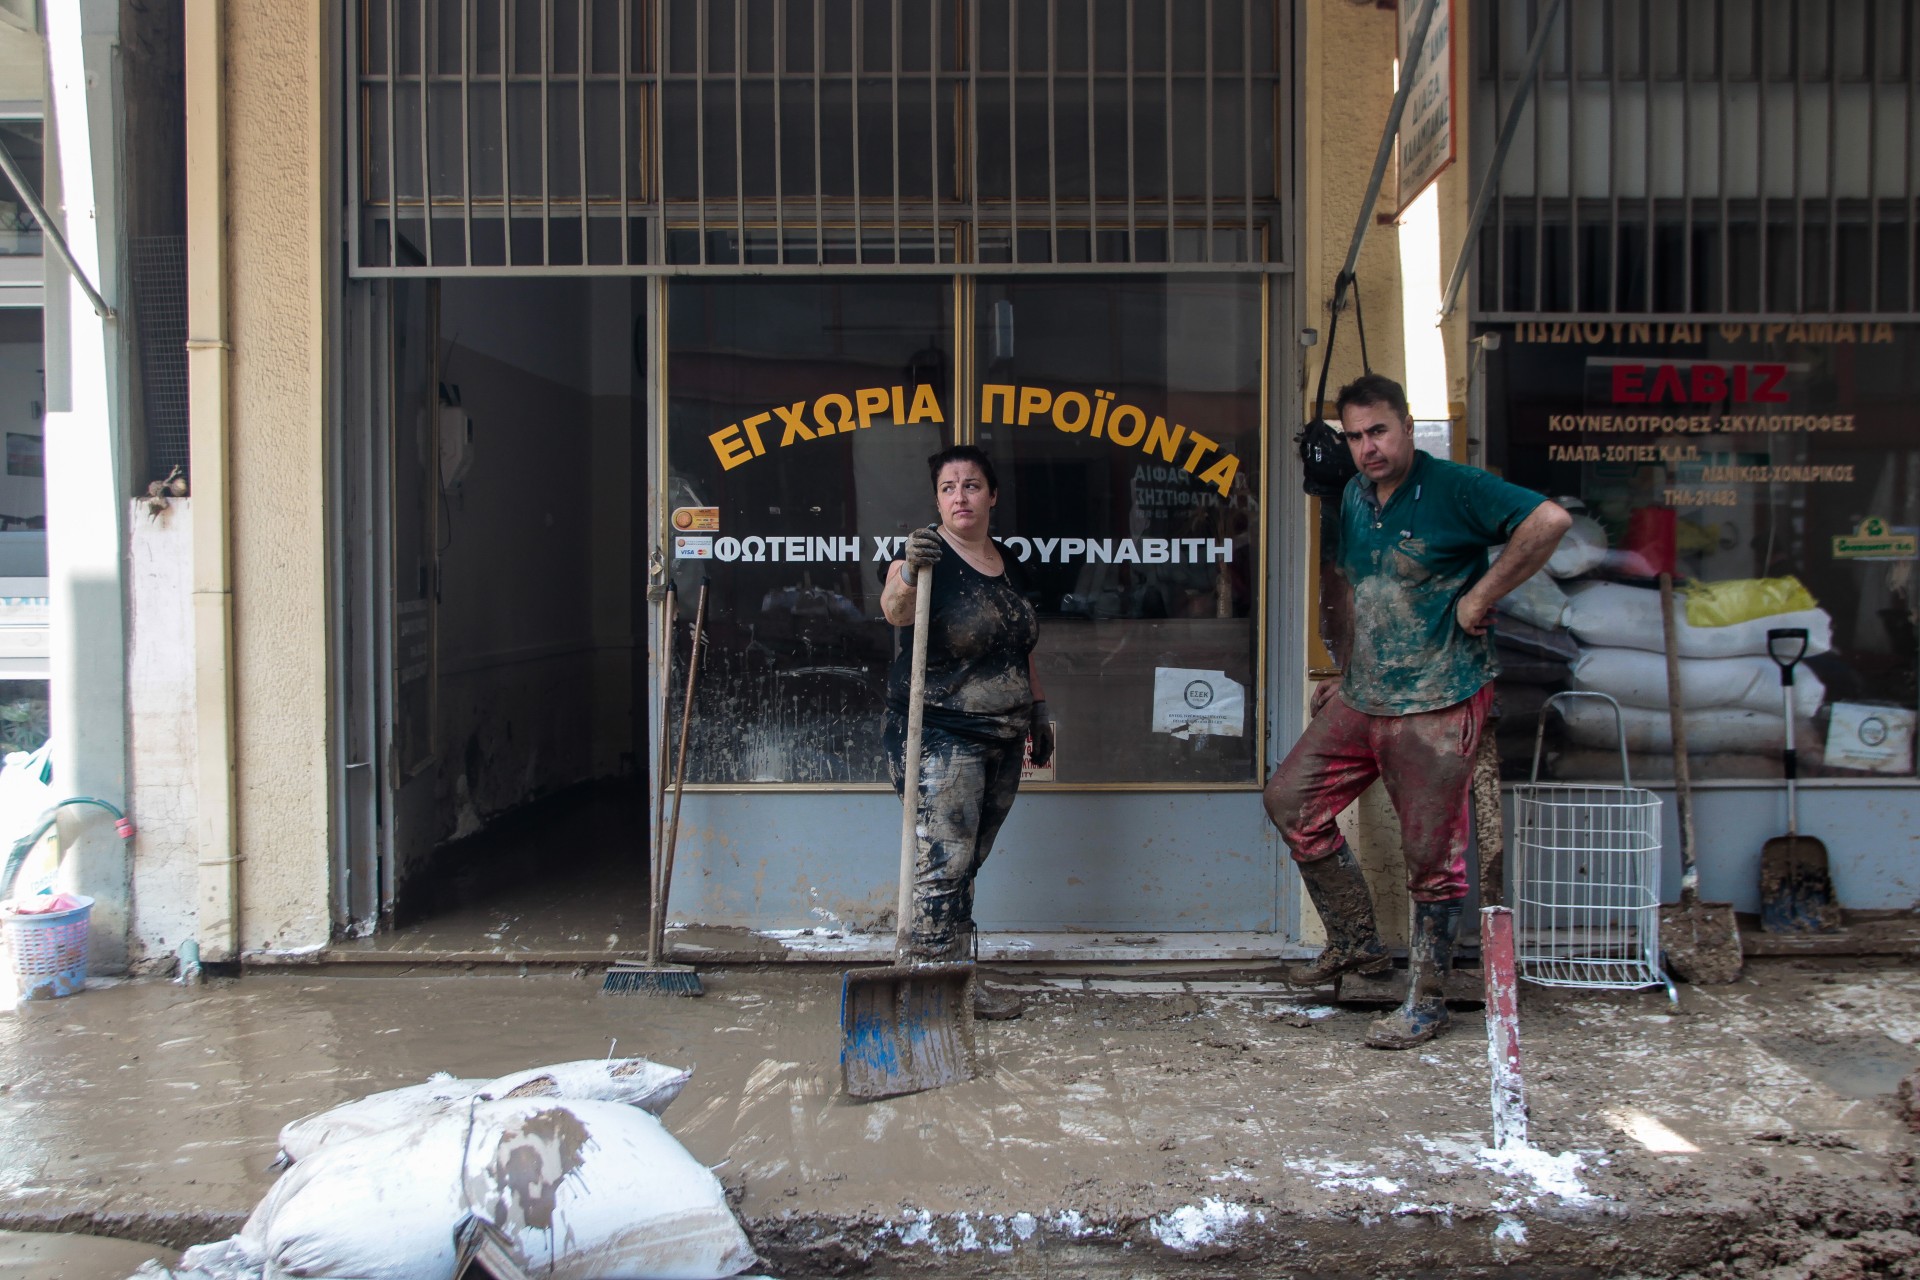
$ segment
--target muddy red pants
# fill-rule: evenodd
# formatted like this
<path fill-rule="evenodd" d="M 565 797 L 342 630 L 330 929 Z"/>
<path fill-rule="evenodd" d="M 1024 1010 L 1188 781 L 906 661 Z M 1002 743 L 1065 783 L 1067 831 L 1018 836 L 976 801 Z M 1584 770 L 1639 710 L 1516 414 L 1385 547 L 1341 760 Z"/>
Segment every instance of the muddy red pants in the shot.
<path fill-rule="evenodd" d="M 1399 816 L 1410 894 L 1416 901 L 1435 902 L 1461 898 L 1468 892 L 1466 854 L 1472 830 L 1470 787 L 1475 754 L 1494 695 L 1491 682 L 1467 700 L 1439 710 L 1396 717 L 1367 715 L 1350 707 L 1336 694 L 1314 718 L 1265 787 L 1264 805 L 1296 862 L 1310 862 L 1336 852 L 1342 840 L 1335 819 L 1377 778 L 1381 778 Z"/>

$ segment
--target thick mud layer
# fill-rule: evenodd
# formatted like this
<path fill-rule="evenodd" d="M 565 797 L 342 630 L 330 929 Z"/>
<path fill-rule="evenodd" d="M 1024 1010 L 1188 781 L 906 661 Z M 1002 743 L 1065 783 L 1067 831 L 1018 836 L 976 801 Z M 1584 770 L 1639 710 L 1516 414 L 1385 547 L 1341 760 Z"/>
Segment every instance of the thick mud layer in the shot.
<path fill-rule="evenodd" d="M 31 1233 L 0 1230 L 0 1280 L 122 1280 L 149 1259 L 169 1264 L 178 1256 L 175 1250 L 124 1240 L 64 1233 Z"/>
<path fill-rule="evenodd" d="M 983 1074 L 962 1085 L 860 1105 L 840 1094 L 837 970 L 705 970 L 703 1001 L 601 995 L 598 970 L 571 977 L 254 975 L 193 990 L 134 982 L 0 1015 L 0 1224 L 61 1223 L 178 1242 L 227 1235 L 271 1184 L 277 1128 L 298 1115 L 443 1071 L 470 1078 L 616 1051 L 692 1068 L 695 1075 L 663 1120 L 697 1158 L 717 1169 L 770 1275 L 1393 1275 L 1492 1272 L 1538 1276 L 1747 1277 L 1898 1275 L 1905 1234 L 1920 1236 L 1911 1177 L 1916 1138 L 1901 1121 L 1894 1087 L 1920 1064 L 1920 976 L 1911 965 L 1762 960 L 1731 987 L 1684 989 L 1677 1010 L 1661 994 L 1522 989 L 1520 1028 L 1533 1148 L 1491 1152 L 1486 1040 L 1478 1014 L 1458 1008 L 1449 1034 L 1406 1053 L 1369 1052 L 1358 1043 L 1374 1011 L 1336 1008 L 1261 981 L 997 975 L 1027 998 L 1025 1019 L 977 1025 Z"/>
<path fill-rule="evenodd" d="M 1743 960 L 1739 932 L 1732 907 L 1727 904 L 1697 902 L 1688 907 L 1663 906 L 1660 911 L 1660 943 L 1674 975 L 1684 981 L 1709 986 L 1730 984 L 1741 977 Z"/>

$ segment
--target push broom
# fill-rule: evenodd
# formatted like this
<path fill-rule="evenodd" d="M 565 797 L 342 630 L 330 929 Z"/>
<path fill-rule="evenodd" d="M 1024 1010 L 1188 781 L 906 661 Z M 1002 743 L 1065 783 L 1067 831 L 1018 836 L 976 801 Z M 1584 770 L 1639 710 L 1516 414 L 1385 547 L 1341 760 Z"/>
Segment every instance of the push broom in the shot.
<path fill-rule="evenodd" d="M 709 584 L 703 580 L 698 597 L 685 693 L 673 773 L 673 805 L 662 831 L 658 816 L 665 810 L 667 717 L 669 709 L 668 681 L 675 596 L 670 582 L 665 605 L 661 654 L 662 670 L 660 787 L 656 799 L 647 956 L 645 962 L 616 961 L 604 977 L 604 993 L 697 996 L 704 994 L 700 979 L 694 967 L 665 963 L 663 957 L 667 912 L 694 693 L 702 648 Z"/>

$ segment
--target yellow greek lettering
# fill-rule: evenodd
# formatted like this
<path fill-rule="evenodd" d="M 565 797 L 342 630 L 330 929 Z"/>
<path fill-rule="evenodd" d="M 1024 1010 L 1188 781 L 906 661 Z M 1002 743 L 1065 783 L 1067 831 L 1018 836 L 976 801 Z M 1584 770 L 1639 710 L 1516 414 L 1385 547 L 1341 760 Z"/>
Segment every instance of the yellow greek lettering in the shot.
<path fill-rule="evenodd" d="M 1005 384 L 982 384 L 982 423 L 989 425 L 1011 425 L 1013 421 L 1014 386 Z M 1005 416 L 997 416 L 995 406 L 996 398 L 1000 400 L 1002 407 L 999 413 Z M 916 392 L 916 409 L 919 402 L 919 394 L 928 389 L 924 386 Z"/>
<path fill-rule="evenodd" d="M 1058 430 L 1068 433 L 1077 433 L 1085 428 L 1091 416 L 1092 410 L 1090 402 L 1084 394 L 1077 392 L 1066 392 L 1055 398 L 1052 408 L 1053 423 Z M 1070 405 L 1078 405 L 1078 414 L 1070 420 L 1066 412 Z"/>
<path fill-rule="evenodd" d="M 885 411 L 889 407 L 890 397 L 887 388 L 874 387 L 858 389 L 854 394 L 858 416 L 858 424 L 862 429 L 871 427 L 874 415 Z"/>
<path fill-rule="evenodd" d="M 1218 443 L 1196 431 L 1190 433 L 1189 439 L 1195 446 L 1184 464 L 1184 469 L 1190 474 L 1195 471 L 1201 458 L 1207 453 L 1217 450 Z"/>
<path fill-rule="evenodd" d="M 1020 394 L 1018 424 L 1022 426 L 1028 426 L 1034 414 L 1047 412 L 1052 402 L 1052 393 L 1045 388 L 1035 387 L 1021 387 Z"/>
<path fill-rule="evenodd" d="M 807 439 L 815 438 L 804 422 L 805 401 L 796 401 L 790 406 L 775 406 L 774 411 L 786 427 L 781 442 L 782 447 L 791 442 L 797 433 Z"/>
<path fill-rule="evenodd" d="M 844 394 L 830 393 L 817 398 L 813 407 L 814 419 L 822 435 L 854 430 L 854 413 L 851 401 Z M 831 406 L 838 408 L 838 416 L 828 414 L 827 409 Z"/>
<path fill-rule="evenodd" d="M 1147 431 L 1147 421 L 1144 412 L 1136 406 L 1130 404 L 1116 406 L 1108 422 L 1108 437 L 1116 444 L 1130 447 L 1138 444 Z M 1121 423 L 1130 416 L 1132 421 L 1131 427 L 1123 430 Z"/>
<path fill-rule="evenodd" d="M 915 389 L 912 407 L 906 419 L 909 424 L 925 421 L 944 424 L 944 419 L 935 393 L 931 385 L 922 384 Z M 989 416 L 984 421 L 993 422 L 993 418 Z"/>
<path fill-rule="evenodd" d="M 1097 388 L 1095 394 L 1094 411 L 1090 434 L 1094 438 L 1102 437 L 1105 420 L 1114 394 Z"/>
<path fill-rule="evenodd" d="M 729 470 L 751 459 L 752 454 L 746 442 L 740 438 L 739 424 L 731 424 L 721 430 L 710 434 L 709 440 L 724 470 Z"/>
<path fill-rule="evenodd" d="M 1144 450 L 1150 454 L 1158 451 L 1160 457 L 1167 462 L 1174 462 L 1178 449 L 1187 430 L 1182 424 L 1175 424 L 1170 434 L 1168 430 L 1164 417 L 1156 416 L 1147 434 Z"/>
<path fill-rule="evenodd" d="M 1236 454 L 1225 454 L 1199 477 L 1202 482 L 1212 485 L 1224 497 L 1231 497 L 1230 489 L 1237 472 L 1239 461 Z"/>
<path fill-rule="evenodd" d="M 759 426 L 770 421 L 772 416 L 771 412 L 762 412 L 747 419 L 741 424 L 750 439 L 753 455 L 757 457 L 765 454 L 766 450 L 759 431 Z"/>
<path fill-rule="evenodd" d="M 816 439 L 815 434 L 798 415 L 790 416 L 782 409 L 781 416 L 786 425 L 780 444 L 783 448 L 793 443 L 796 437 L 807 440 Z"/>

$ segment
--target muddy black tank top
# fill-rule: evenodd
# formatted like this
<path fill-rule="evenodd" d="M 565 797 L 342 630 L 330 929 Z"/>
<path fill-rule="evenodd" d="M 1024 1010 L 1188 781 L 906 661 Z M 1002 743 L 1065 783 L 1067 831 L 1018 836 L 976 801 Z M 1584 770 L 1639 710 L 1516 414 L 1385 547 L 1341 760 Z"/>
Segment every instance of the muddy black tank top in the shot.
<path fill-rule="evenodd" d="M 996 541 L 1005 567 L 1002 574 L 990 577 L 976 570 L 951 546 L 933 569 L 924 722 L 951 733 L 988 742 L 1022 738 L 1028 731 L 1032 698 L 1028 660 L 1037 640 L 1038 621 L 1035 609 L 1023 595 L 1014 556 Z M 900 648 L 889 671 L 887 703 L 890 712 L 906 716 L 910 691 L 913 626 L 900 628 Z"/>

